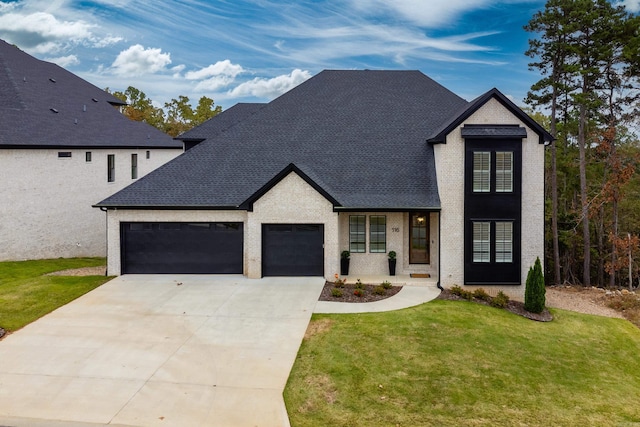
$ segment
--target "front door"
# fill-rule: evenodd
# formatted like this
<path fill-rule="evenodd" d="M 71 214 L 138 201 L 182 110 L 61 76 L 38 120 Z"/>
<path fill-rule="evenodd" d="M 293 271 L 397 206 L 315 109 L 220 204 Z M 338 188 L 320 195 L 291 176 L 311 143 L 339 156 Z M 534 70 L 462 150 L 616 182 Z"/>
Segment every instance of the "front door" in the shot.
<path fill-rule="evenodd" d="M 409 253 L 410 257 L 410 264 L 429 264 L 430 260 L 429 251 L 429 242 L 430 238 L 429 233 L 429 214 L 426 212 L 410 212 L 409 227 L 409 231 L 410 249 Z"/>

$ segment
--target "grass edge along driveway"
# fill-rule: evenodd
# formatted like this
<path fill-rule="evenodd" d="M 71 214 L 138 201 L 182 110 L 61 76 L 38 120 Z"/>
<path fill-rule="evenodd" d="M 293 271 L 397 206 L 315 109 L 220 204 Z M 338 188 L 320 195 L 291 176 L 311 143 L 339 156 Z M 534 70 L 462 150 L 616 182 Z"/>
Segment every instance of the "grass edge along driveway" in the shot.
<path fill-rule="evenodd" d="M 284 395 L 292 427 L 328 425 L 335 426 L 633 426 L 640 425 L 640 330 L 627 321 L 553 309 L 554 321 L 547 323 L 535 322 L 499 309 L 466 302 L 436 300 L 414 308 L 386 313 L 349 315 L 314 315 L 290 376 Z"/>
<path fill-rule="evenodd" d="M 105 258 L 78 258 L 64 259 L 53 259 L 7 262 L 0 262 L 0 327 L 9 332 L 15 331 L 92 290 L 113 278 L 105 276 L 46 276 L 47 273 L 64 270 L 105 265 Z"/>

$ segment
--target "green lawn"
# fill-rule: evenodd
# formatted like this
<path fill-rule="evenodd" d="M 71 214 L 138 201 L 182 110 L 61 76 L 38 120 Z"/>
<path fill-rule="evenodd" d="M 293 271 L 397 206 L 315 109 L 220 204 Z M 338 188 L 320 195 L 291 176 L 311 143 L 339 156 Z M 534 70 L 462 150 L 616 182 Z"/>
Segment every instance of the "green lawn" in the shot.
<path fill-rule="evenodd" d="M 626 321 L 553 309 L 555 321 L 547 323 L 534 322 L 502 310 L 467 302 L 437 300 L 415 308 L 388 313 L 352 315 L 314 315 L 285 390 L 285 399 L 292 426 L 640 426 L 640 329 Z"/>
<path fill-rule="evenodd" d="M 0 262 L 0 327 L 8 331 L 14 331 L 103 284 L 112 278 L 102 276 L 86 276 L 82 277 L 60 276 L 45 276 L 46 273 L 69 269 L 105 265 L 105 258 L 76 258 L 72 259 L 58 259 L 12 262 Z"/>

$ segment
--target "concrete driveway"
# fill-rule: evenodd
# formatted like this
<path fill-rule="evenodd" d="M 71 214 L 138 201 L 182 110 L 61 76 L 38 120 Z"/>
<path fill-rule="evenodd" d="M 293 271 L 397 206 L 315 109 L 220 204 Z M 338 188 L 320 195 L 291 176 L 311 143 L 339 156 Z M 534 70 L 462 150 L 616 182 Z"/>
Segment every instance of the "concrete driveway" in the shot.
<path fill-rule="evenodd" d="M 161 426 L 289 426 L 282 393 L 302 339 L 324 283 L 322 278 L 281 278 L 250 280 L 240 276 L 206 276 L 128 275 L 119 277 L 0 341 L 0 426 L 79 426 L 90 425 Z"/>

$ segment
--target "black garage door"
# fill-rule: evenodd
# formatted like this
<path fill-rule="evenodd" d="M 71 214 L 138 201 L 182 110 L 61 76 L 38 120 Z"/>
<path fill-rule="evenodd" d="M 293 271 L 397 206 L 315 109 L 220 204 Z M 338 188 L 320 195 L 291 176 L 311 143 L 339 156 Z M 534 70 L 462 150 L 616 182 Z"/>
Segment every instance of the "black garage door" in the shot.
<path fill-rule="evenodd" d="M 243 223 L 121 223 L 121 246 L 122 272 L 130 274 L 169 273 L 202 274 L 243 274 Z"/>
<path fill-rule="evenodd" d="M 263 276 L 324 276 L 324 232 L 322 224 L 265 224 L 262 228 L 262 270 Z"/>

